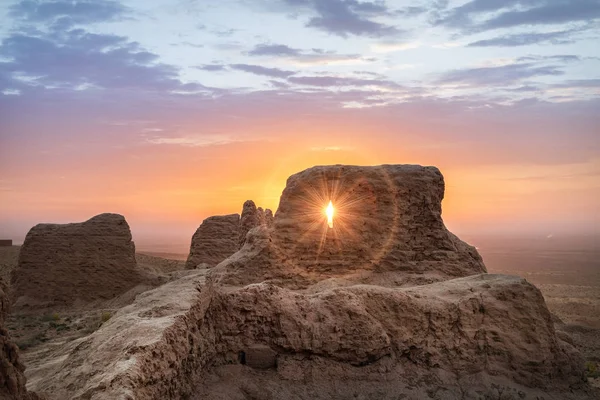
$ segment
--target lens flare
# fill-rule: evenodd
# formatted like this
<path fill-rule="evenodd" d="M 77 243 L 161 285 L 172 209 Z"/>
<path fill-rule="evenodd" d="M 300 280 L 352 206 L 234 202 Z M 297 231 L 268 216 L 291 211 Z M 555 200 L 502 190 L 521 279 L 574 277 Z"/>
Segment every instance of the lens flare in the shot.
<path fill-rule="evenodd" d="M 327 216 L 329 229 L 330 228 L 333 228 L 333 219 L 334 213 L 335 211 L 331 200 L 325 211 Z"/>
<path fill-rule="evenodd" d="M 323 171 L 319 179 L 301 181 L 290 189 L 294 195 L 286 197 L 291 206 L 286 209 L 292 219 L 297 221 L 297 236 L 291 243 L 285 235 L 278 236 L 274 242 L 274 251 L 281 251 L 281 256 L 287 259 L 291 251 L 302 251 L 306 253 L 303 259 L 306 263 L 314 262 L 315 268 L 324 260 L 325 265 L 343 260 L 345 248 L 362 248 L 364 262 L 356 268 L 369 269 L 376 265 L 391 251 L 396 233 L 401 226 L 398 222 L 400 217 L 396 211 L 397 187 L 390 177 L 385 167 L 374 168 L 368 175 L 357 177 L 353 170 L 356 167 L 341 168 Z M 377 217 L 382 209 L 392 211 L 390 220 L 377 227 L 378 242 L 370 248 L 364 246 L 366 225 L 372 226 L 377 221 L 382 221 Z M 383 192 L 381 200 L 370 180 L 371 175 L 375 181 L 383 180 L 389 189 Z"/>

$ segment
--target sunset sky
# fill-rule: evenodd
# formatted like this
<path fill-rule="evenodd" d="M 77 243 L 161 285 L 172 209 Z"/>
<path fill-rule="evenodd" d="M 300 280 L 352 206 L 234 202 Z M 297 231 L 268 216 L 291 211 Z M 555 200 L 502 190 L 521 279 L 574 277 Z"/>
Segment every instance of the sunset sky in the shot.
<path fill-rule="evenodd" d="M 176 243 L 184 249 L 197 226 L 206 216 L 238 212 L 246 199 L 275 210 L 287 176 L 316 164 L 418 164 L 439 166 L 447 186 L 443 216 L 450 230 L 460 233 L 532 233 L 545 236 L 566 233 L 600 233 L 600 0 L 396 0 L 378 1 L 338 0 L 235 0 L 19 1 L 1 0 L 0 5 L 0 237 L 21 242 L 29 228 L 39 222 L 76 222 L 106 211 L 126 215 L 139 248 L 156 243 Z"/>

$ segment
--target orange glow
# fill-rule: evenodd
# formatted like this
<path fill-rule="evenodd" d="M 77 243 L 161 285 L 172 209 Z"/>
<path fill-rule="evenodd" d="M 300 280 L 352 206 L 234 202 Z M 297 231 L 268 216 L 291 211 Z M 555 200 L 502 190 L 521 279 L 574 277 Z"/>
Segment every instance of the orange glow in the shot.
<path fill-rule="evenodd" d="M 443 172 L 446 184 L 442 215 L 448 227 L 457 233 L 504 229 L 517 231 L 527 229 L 553 232 L 558 229 L 598 229 L 600 187 L 597 180 L 600 158 L 573 164 L 538 165 L 506 161 L 501 163 L 488 160 L 490 153 L 460 146 L 452 151 L 436 147 L 409 135 L 402 138 L 402 146 L 380 136 L 363 134 L 368 129 L 359 125 L 328 125 L 299 132 L 286 131 L 286 140 L 267 140 L 203 147 L 156 145 L 142 145 L 92 152 L 85 147 L 43 153 L 24 142 L 20 148 L 15 142 L 8 147 L 15 150 L 0 153 L 0 232 L 7 238 L 20 242 L 30 228 L 40 222 L 71 222 L 82 221 L 102 212 L 115 212 L 125 215 L 138 245 L 177 242 L 185 252 L 189 250 L 189 240 L 202 220 L 212 215 L 239 213 L 245 200 L 252 199 L 259 206 L 277 211 L 280 196 L 290 175 L 317 165 L 346 164 L 355 165 L 404 164 L 436 165 Z M 329 233 L 343 232 L 355 215 L 348 205 L 357 200 L 324 185 L 310 201 L 310 210 L 314 213 L 315 229 L 325 229 L 325 209 L 330 200 L 336 199 L 334 207 L 335 226 Z M 264 136 L 274 137 L 278 126 L 264 130 Z M 323 145 L 323 137 L 329 138 Z"/>
<path fill-rule="evenodd" d="M 333 218 L 335 211 L 331 200 L 325 211 L 327 216 L 329 229 L 330 228 L 333 228 Z"/>

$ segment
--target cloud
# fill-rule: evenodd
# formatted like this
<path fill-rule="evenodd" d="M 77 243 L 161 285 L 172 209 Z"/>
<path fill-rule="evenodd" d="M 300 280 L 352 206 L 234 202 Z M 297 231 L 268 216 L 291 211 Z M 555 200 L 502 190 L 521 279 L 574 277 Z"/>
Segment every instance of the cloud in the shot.
<path fill-rule="evenodd" d="M 523 25 L 561 24 L 580 21 L 588 21 L 593 19 L 600 18 L 600 3 L 596 0 L 580 0 L 567 2 L 563 1 L 559 2 L 555 1 L 547 0 L 546 4 L 521 11 L 519 10 L 505 12 L 482 23 L 478 28 L 487 30 L 501 28 L 506 28 Z"/>
<path fill-rule="evenodd" d="M 500 178 L 501 180 L 520 181 L 546 181 L 568 180 L 583 177 L 600 177 L 600 170 L 592 166 L 593 170 L 587 170 L 591 166 L 588 164 L 572 165 L 566 172 L 564 169 L 554 171 L 547 174 L 542 174 L 519 176 Z M 585 170 L 581 170 L 581 166 L 585 168 Z M 549 235 L 550 238 L 553 235 Z"/>
<path fill-rule="evenodd" d="M 523 56 L 516 59 L 516 61 L 520 62 L 537 61 L 557 61 L 565 63 L 581 61 L 581 57 L 576 55 L 572 55 L 566 54 L 568 55 L 553 55 L 549 56 L 533 55 Z"/>
<path fill-rule="evenodd" d="M 431 45 L 432 48 L 441 49 L 450 49 L 458 47 L 463 47 L 465 43 L 454 41 L 450 41 L 448 42 L 436 43 Z"/>
<path fill-rule="evenodd" d="M 317 152 L 330 152 L 349 151 L 353 151 L 355 147 L 339 146 L 322 146 L 320 147 L 311 147 L 310 151 Z"/>
<path fill-rule="evenodd" d="M 288 83 L 275 80 L 270 80 L 269 83 L 273 88 L 277 89 L 281 89 L 281 90 L 290 88 L 290 86 Z"/>
<path fill-rule="evenodd" d="M 351 35 L 373 37 L 396 36 L 403 32 L 395 27 L 375 20 L 379 17 L 392 17 L 396 14 L 387 7 L 384 1 L 331 0 L 279 0 L 274 5 L 270 4 L 271 11 L 301 14 L 310 16 L 305 26 L 326 32 L 330 34 L 346 38 Z"/>
<path fill-rule="evenodd" d="M 306 54 L 296 57 L 288 58 L 289 62 L 296 65 L 348 65 L 363 64 L 372 62 L 375 59 L 363 57 L 357 54 L 338 54 L 334 52 L 328 53 L 318 53 Z"/>
<path fill-rule="evenodd" d="M 525 33 L 505 35 L 493 38 L 476 41 L 468 44 L 467 47 L 490 47 L 494 46 L 501 47 L 515 47 L 536 44 L 550 43 L 555 45 L 572 43 L 574 40 L 571 36 L 580 30 L 571 29 L 556 32 L 536 33 Z"/>
<path fill-rule="evenodd" d="M 600 79 L 581 79 L 577 80 L 567 80 L 561 83 L 552 85 L 552 87 L 561 88 L 600 88 Z"/>
<path fill-rule="evenodd" d="M 10 89 L 5 89 L 0 92 L 1 93 L 4 95 L 9 96 L 20 95 L 21 93 L 22 92 L 18 89 L 14 89 L 8 88 Z"/>
<path fill-rule="evenodd" d="M 158 56 L 143 49 L 140 45 L 121 36 L 91 33 L 81 29 L 74 29 L 67 32 L 33 36 L 17 33 L 8 36 L 0 43 L 0 56 L 10 61 L 0 62 L 0 82 L 11 87 L 25 82 L 30 86 L 36 86 L 74 89 L 91 88 L 103 88 L 192 91 L 201 91 L 207 89 L 201 85 L 193 83 L 184 84 L 179 80 L 178 69 L 170 65 L 159 63 Z"/>
<path fill-rule="evenodd" d="M 456 84 L 477 86 L 490 85 L 508 85 L 516 83 L 524 79 L 540 76 L 556 76 L 565 74 L 559 67 L 550 65 L 548 66 L 539 65 L 534 63 L 517 63 L 508 65 L 461 69 L 449 71 L 443 74 L 438 81 L 438 83 L 445 84 Z"/>
<path fill-rule="evenodd" d="M 260 44 L 255 46 L 255 48 L 249 51 L 247 55 L 254 56 L 298 56 L 302 53 L 299 49 L 294 49 L 286 45 L 276 44 Z"/>
<path fill-rule="evenodd" d="M 135 90 L 121 91 L 109 89 L 106 96 L 99 97 L 73 91 L 46 91 L 42 93 L 24 93 L 23 97 L 12 96 L 0 97 L 0 136 L 25 139 L 22 165 L 28 165 L 31 159 L 28 155 L 53 143 L 68 143 L 80 151 L 92 151 L 90 143 L 97 143 L 93 151 L 116 141 L 136 152 L 141 142 L 147 145 L 139 151 L 171 164 L 174 160 L 172 151 L 190 151 L 208 149 L 231 142 L 232 147 L 255 140 L 276 139 L 280 141 L 295 140 L 298 129 L 310 131 L 316 124 L 322 132 L 348 132 L 325 142 L 322 147 L 351 143 L 354 135 L 373 134 L 389 146 L 411 143 L 467 144 L 454 147 L 441 162 L 459 159 L 463 165 L 512 164 L 526 160 L 533 164 L 552 164 L 597 157 L 598 100 L 555 104 L 541 101 L 535 103 L 503 106 L 491 102 L 492 107 L 473 113 L 467 107 L 482 104 L 481 98 L 464 96 L 450 99 L 441 99 L 433 95 L 359 110 L 340 107 L 341 102 L 357 101 L 363 104 L 383 104 L 382 100 L 364 101 L 366 97 L 380 94 L 372 91 L 330 91 L 326 88 L 322 91 L 284 91 L 266 90 L 247 92 L 231 92 L 224 96 L 210 97 L 194 95 L 178 96 L 171 93 L 150 94 Z M 146 125 L 124 126 L 95 125 L 94 121 L 124 121 L 124 120 L 155 121 Z M 139 132 L 143 127 L 160 127 L 166 131 L 142 136 Z M 13 115 L 37 115 L 33 120 L 11 119 Z M 202 129 L 209 137 L 201 140 L 197 121 L 202 121 Z M 50 137 L 43 126 L 58 124 Z M 414 160 L 422 158 L 426 153 L 415 148 Z M 425 157 L 430 160 L 440 156 L 439 152 Z M 88 161 L 77 153 L 77 162 Z M 101 153 L 98 165 L 102 165 L 105 153 Z M 316 139 L 307 146 L 319 146 Z M 153 157 L 149 167 L 157 163 Z M 128 156 L 129 150 L 119 155 Z"/>
<path fill-rule="evenodd" d="M 270 68 L 258 65 L 248 64 L 231 64 L 227 65 L 219 64 L 203 64 L 205 65 L 195 66 L 193 68 L 205 71 L 214 72 L 233 70 L 241 71 L 261 76 L 265 76 L 273 78 L 286 78 L 296 73 L 293 71 L 289 71 L 276 68 Z"/>
<path fill-rule="evenodd" d="M 159 137 L 147 139 L 147 143 L 155 145 L 172 145 L 188 147 L 202 147 L 219 146 L 242 142 L 246 141 L 228 134 L 207 134 L 205 135 L 200 135 L 176 137 Z"/>
<path fill-rule="evenodd" d="M 160 63 L 158 55 L 148 51 L 136 42 L 130 41 L 127 37 L 110 34 L 91 33 L 89 28 L 74 27 L 80 25 L 85 26 L 96 23 L 123 20 L 131 10 L 115 0 L 46 0 L 22 0 L 9 7 L 9 14 L 17 23 L 12 31 L 0 43 L 0 89 L 27 90 L 43 88 L 79 90 L 116 88 L 127 89 L 175 91 L 181 93 L 209 91 L 206 87 L 196 83 L 183 84 L 179 78 L 179 69 L 171 65 Z"/>
<path fill-rule="evenodd" d="M 328 0 L 319 0 L 314 2 L 316 11 L 320 15 L 312 18 L 307 24 L 308 27 L 313 27 L 338 36 L 345 37 L 349 35 L 377 37 L 396 35 L 401 32 L 396 28 L 391 26 L 376 22 L 365 17 L 364 13 L 371 13 L 382 14 L 388 10 L 380 3 L 360 3 L 356 1 Z"/>
<path fill-rule="evenodd" d="M 288 82 L 299 85 L 322 87 L 361 87 L 370 86 L 391 89 L 400 89 L 404 87 L 392 81 L 381 79 L 365 79 L 349 77 L 325 76 L 301 76 L 299 77 L 292 77 L 288 78 Z"/>
<path fill-rule="evenodd" d="M 173 43 L 170 45 L 177 46 L 184 46 L 196 48 L 204 48 L 204 45 L 200 44 L 193 43 L 188 41 L 182 41 L 184 42 L 177 43 Z"/>
<path fill-rule="evenodd" d="M 388 41 L 376 43 L 371 46 L 372 51 L 376 53 L 387 53 L 419 48 L 422 44 L 419 42 L 393 42 Z"/>
<path fill-rule="evenodd" d="M 413 17 L 427 13 L 427 12 L 431 10 L 427 7 L 421 6 L 409 6 L 396 10 L 394 13 L 395 15 L 407 17 Z"/>
<path fill-rule="evenodd" d="M 292 71 L 288 71 L 276 68 L 269 68 L 261 66 L 256 65 L 242 64 L 233 64 L 228 66 L 233 69 L 238 70 L 257 75 L 266 76 L 276 78 L 286 78 L 296 73 Z"/>
<path fill-rule="evenodd" d="M 218 50 L 225 51 L 233 51 L 237 52 L 242 50 L 244 47 L 242 43 L 238 41 L 228 41 L 230 42 L 225 42 L 219 43 L 212 45 L 212 47 Z"/>
<path fill-rule="evenodd" d="M 285 60 L 293 64 L 304 65 L 320 65 L 343 64 L 360 64 L 372 61 L 373 59 L 366 58 L 358 54 L 338 54 L 337 52 L 314 48 L 310 50 L 304 50 L 288 47 L 290 46 L 279 44 L 259 44 L 245 54 L 251 56 L 277 58 Z"/>
<path fill-rule="evenodd" d="M 35 23 L 43 23 L 51 25 L 57 28 L 67 28 L 77 24 L 88 24 L 100 22 L 114 21 L 122 18 L 129 12 L 128 8 L 124 6 L 119 2 L 111 0 L 80 0 L 76 1 L 58 0 L 43 1 L 33 0 L 23 0 L 10 7 L 9 14 L 12 18 L 17 18 L 24 22 Z"/>
<path fill-rule="evenodd" d="M 526 86 L 521 86 L 517 88 L 507 89 L 505 90 L 512 92 L 520 93 L 535 92 L 540 90 L 540 88 L 536 86 L 528 85 L 524 85 Z"/>
<path fill-rule="evenodd" d="M 240 31 L 240 29 L 237 29 L 232 28 L 228 29 L 217 29 L 210 32 L 219 37 L 229 37 L 234 35 L 235 33 Z"/>
<path fill-rule="evenodd" d="M 476 32 L 521 26 L 566 24 L 576 22 L 588 22 L 600 18 L 600 2 L 593 0 L 562 1 L 556 0 L 472 0 L 462 5 L 451 9 L 443 14 L 437 19 L 436 24 L 459 29 L 466 32 Z"/>
<path fill-rule="evenodd" d="M 226 70 L 226 66 L 221 64 L 203 64 L 205 65 L 195 66 L 193 68 L 201 70 L 213 72 L 220 71 L 224 71 Z"/>

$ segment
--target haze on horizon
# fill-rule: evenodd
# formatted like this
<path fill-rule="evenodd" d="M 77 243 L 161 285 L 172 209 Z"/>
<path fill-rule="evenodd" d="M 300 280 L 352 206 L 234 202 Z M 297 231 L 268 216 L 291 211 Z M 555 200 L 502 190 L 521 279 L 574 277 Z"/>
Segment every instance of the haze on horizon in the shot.
<path fill-rule="evenodd" d="M 0 3 L 0 236 L 20 241 L 37 222 L 76 222 L 106 211 L 126 215 L 138 243 L 189 239 L 195 228 L 209 215 L 240 212 L 244 200 L 275 210 L 287 177 L 312 165 L 406 163 L 438 166 L 447 180 L 443 217 L 450 229 L 458 233 L 554 234 L 600 234 L 600 2 L 596 0 L 462 0 L 384 1 L 324 0 L 121 1 L 21 0 Z"/>

